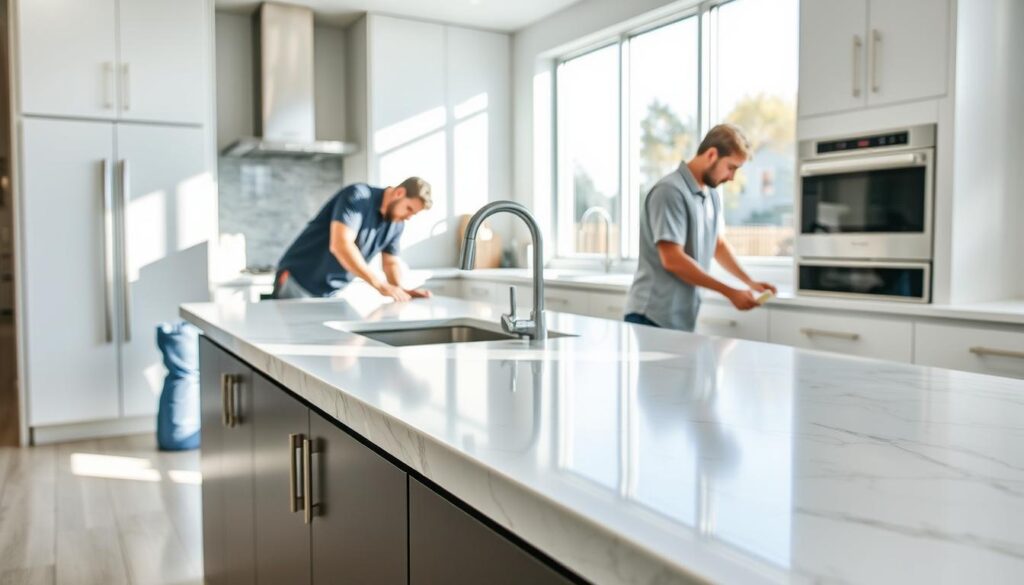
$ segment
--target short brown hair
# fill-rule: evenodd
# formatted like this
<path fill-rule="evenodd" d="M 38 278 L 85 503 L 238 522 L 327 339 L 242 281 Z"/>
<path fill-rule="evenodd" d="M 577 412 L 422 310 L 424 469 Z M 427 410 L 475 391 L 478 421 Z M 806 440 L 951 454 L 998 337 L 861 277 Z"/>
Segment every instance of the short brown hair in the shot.
<path fill-rule="evenodd" d="M 431 184 L 416 176 L 407 178 L 398 186 L 406 190 L 405 196 L 410 197 L 419 198 L 423 203 L 425 210 L 432 207 Z"/>
<path fill-rule="evenodd" d="M 725 157 L 735 154 L 740 154 L 746 159 L 750 159 L 752 154 L 751 144 L 738 126 L 731 124 L 720 124 L 713 127 L 705 136 L 698 149 L 697 154 L 702 154 L 714 146 L 720 156 Z"/>

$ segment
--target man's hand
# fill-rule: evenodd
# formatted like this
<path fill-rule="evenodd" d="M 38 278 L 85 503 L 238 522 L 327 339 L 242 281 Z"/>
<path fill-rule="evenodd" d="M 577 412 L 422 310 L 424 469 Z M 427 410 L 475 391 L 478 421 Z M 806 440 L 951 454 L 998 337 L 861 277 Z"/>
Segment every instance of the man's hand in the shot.
<path fill-rule="evenodd" d="M 778 294 L 777 288 L 771 283 L 765 282 L 751 281 L 749 285 L 751 289 L 757 292 L 771 291 L 773 295 L 777 296 Z"/>
<path fill-rule="evenodd" d="M 400 287 L 389 283 L 381 283 L 376 289 L 381 295 L 391 298 L 398 302 L 410 301 L 411 297 L 409 293 Z"/>
<path fill-rule="evenodd" d="M 424 289 L 405 289 L 405 292 L 412 298 L 430 298 L 432 295 L 431 291 Z"/>
<path fill-rule="evenodd" d="M 724 294 L 738 310 L 745 311 L 749 310 L 758 306 L 756 299 L 750 290 L 736 289 L 731 289 Z"/>

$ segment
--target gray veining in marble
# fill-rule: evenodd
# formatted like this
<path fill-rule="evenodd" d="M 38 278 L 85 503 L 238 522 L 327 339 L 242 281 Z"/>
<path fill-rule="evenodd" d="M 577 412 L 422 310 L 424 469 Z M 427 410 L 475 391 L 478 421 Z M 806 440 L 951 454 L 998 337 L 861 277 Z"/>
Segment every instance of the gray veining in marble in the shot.
<path fill-rule="evenodd" d="M 185 305 L 181 314 L 240 357 L 579 574 L 596 583 L 682 583 L 697 580 L 732 583 L 1017 583 L 1024 567 L 1024 381 L 800 350 L 788 347 L 668 331 L 566 314 L 551 313 L 550 328 L 580 335 L 550 340 L 542 347 L 519 340 L 456 345 L 395 348 L 325 325 L 340 322 L 412 321 L 464 317 L 496 321 L 502 308 L 442 298 L 397 305 L 354 294 L 346 300 Z"/>
<path fill-rule="evenodd" d="M 284 251 L 327 199 L 343 187 L 342 158 L 330 158 L 319 160 L 279 157 L 253 158 L 220 157 L 218 163 L 219 203 L 220 231 L 226 234 L 243 234 L 246 239 L 246 262 L 247 266 L 276 265 Z"/>

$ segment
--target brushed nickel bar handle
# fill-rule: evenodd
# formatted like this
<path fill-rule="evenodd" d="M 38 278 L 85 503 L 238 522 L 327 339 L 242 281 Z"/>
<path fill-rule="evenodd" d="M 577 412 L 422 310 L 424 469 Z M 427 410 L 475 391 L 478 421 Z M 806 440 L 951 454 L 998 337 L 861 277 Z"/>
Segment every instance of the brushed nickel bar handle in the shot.
<path fill-rule="evenodd" d="M 872 29 L 871 33 L 870 52 L 870 60 L 871 86 L 872 92 L 878 93 L 880 90 L 880 85 L 878 81 L 878 46 L 882 40 L 880 32 L 876 29 Z"/>
<path fill-rule="evenodd" d="M 240 375 L 229 375 L 228 380 L 229 410 L 229 428 L 236 428 L 238 421 L 238 417 L 236 412 L 238 399 L 237 394 L 238 385 L 240 384 Z"/>
<path fill-rule="evenodd" d="M 312 443 L 310 439 L 304 438 L 302 442 L 303 466 L 303 484 L 304 524 L 311 524 L 312 518 L 312 472 L 311 468 L 312 460 Z"/>
<path fill-rule="evenodd" d="M 124 158 L 121 162 L 121 210 L 119 223 L 122 267 L 123 319 L 124 342 L 131 342 L 132 332 L 130 319 L 131 313 L 131 289 L 128 277 L 128 266 L 126 218 L 130 197 L 130 169 L 128 160 Z"/>
<path fill-rule="evenodd" d="M 707 317 L 699 319 L 701 322 L 710 325 L 723 325 L 729 327 L 735 327 L 739 324 L 737 321 L 732 319 L 720 318 Z"/>
<path fill-rule="evenodd" d="M 858 340 L 861 334 L 855 333 L 841 332 L 817 329 L 813 328 L 801 328 L 800 332 L 806 336 L 811 337 L 817 336 L 824 337 L 829 337 L 854 341 Z"/>
<path fill-rule="evenodd" d="M 229 427 L 229 407 L 228 388 L 230 376 L 229 374 L 222 374 L 221 379 L 222 416 L 222 426 Z"/>
<path fill-rule="evenodd" d="M 300 434 L 289 434 L 289 509 L 293 514 L 299 510 L 299 502 L 301 497 L 296 486 L 298 481 L 296 452 L 300 447 L 300 440 L 304 437 Z"/>
<path fill-rule="evenodd" d="M 988 356 L 1008 357 L 1009 358 L 1024 359 L 1024 351 L 1020 351 L 1010 350 L 980 346 L 974 346 L 969 349 L 970 352 L 981 357 Z"/>
<path fill-rule="evenodd" d="M 853 80 L 852 95 L 855 97 L 860 97 L 861 93 L 860 66 L 863 43 L 861 37 L 858 35 L 854 35 L 853 40 Z"/>
<path fill-rule="evenodd" d="M 122 86 L 123 110 L 127 111 L 131 109 L 130 98 L 130 66 L 127 62 L 122 65 Z"/>
<path fill-rule="evenodd" d="M 113 201 L 111 169 L 111 161 L 103 158 L 102 165 L 102 186 L 103 228 L 104 280 L 105 330 L 105 343 L 112 343 L 114 339 L 114 297 L 113 293 L 114 285 L 114 266 Z"/>

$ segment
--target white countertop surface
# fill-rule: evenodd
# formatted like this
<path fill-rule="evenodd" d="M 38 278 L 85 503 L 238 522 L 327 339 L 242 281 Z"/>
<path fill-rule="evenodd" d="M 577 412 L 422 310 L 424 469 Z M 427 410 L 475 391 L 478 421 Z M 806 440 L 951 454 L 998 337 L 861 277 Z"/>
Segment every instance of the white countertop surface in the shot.
<path fill-rule="evenodd" d="M 181 313 L 213 339 L 450 492 L 586 578 L 599 583 L 680 583 L 698 579 L 731 583 L 1016 583 L 1024 571 L 1024 381 L 812 352 L 781 346 L 702 336 L 557 313 L 549 314 L 549 328 L 579 336 L 548 340 L 543 347 L 520 340 L 395 348 L 343 330 L 356 322 L 417 321 L 469 316 L 496 323 L 499 308 L 445 298 L 390 305 L 373 296 L 341 300 L 184 305 Z"/>

